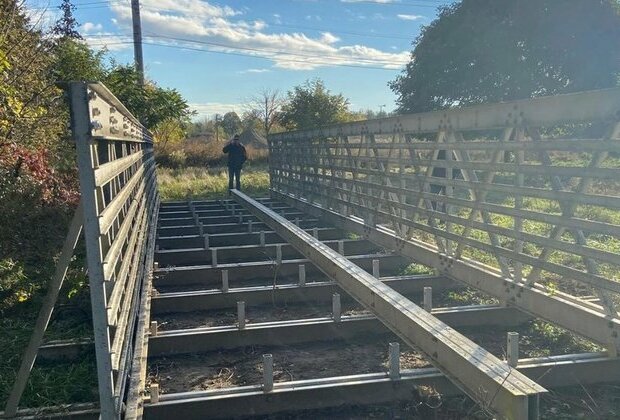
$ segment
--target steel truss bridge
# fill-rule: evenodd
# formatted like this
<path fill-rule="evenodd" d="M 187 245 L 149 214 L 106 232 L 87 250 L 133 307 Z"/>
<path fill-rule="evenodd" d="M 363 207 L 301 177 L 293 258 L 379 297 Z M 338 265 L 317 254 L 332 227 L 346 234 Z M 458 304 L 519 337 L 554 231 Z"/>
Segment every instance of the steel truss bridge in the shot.
<path fill-rule="evenodd" d="M 553 387 L 619 381 L 620 317 L 620 89 L 609 89 L 349 123 L 310 130 L 270 135 L 270 197 L 252 198 L 236 190 L 229 199 L 161 203 L 158 195 L 152 138 L 135 117 L 100 83 L 74 83 L 71 89 L 71 118 L 78 159 L 82 198 L 4 414 L 8 417 L 55 415 L 110 418 L 212 418 L 267 414 L 352 404 L 370 404 L 411 399 L 418 388 L 429 387 L 446 396 L 466 394 L 488 413 L 507 419 L 538 419 L 540 396 Z M 247 346 L 275 347 L 274 353 L 257 358 L 262 377 L 254 383 L 220 388 L 172 390 L 147 378 L 152 360 L 241 348 Z M 100 400 L 92 404 L 17 410 L 35 358 L 51 359 L 78 354 L 85 349 L 95 349 Z M 360 337 L 384 343 L 386 365 L 378 371 L 274 381 L 274 366 L 279 366 L 277 347 L 328 341 L 345 343 Z M 92 341 L 47 343 L 42 340 L 76 244 L 82 233 L 86 244 L 94 336 Z M 569 330 L 599 346 L 600 352 L 521 358 L 516 327 L 535 318 Z M 254 307 L 274 304 L 326 306 L 327 313 L 319 317 L 253 322 Z M 504 354 L 487 350 L 458 331 L 464 327 L 488 327 L 507 332 Z M 233 314 L 218 325 L 169 328 L 160 320 L 186 316 L 199 310 Z M 450 291 L 466 286 L 494 299 L 492 305 L 432 306 Z M 400 367 L 403 350 L 422 354 L 429 366 L 418 368 Z M 402 274 L 401 268 L 413 262 L 428 267 L 428 274 Z M 351 304 L 363 306 L 364 312 L 346 312 Z"/>

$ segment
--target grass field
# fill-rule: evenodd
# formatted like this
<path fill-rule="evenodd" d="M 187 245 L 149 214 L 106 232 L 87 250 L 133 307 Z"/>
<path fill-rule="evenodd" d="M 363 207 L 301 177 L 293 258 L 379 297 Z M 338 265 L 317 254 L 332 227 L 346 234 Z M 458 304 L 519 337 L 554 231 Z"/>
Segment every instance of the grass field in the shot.
<path fill-rule="evenodd" d="M 196 199 L 208 199 L 224 197 L 228 195 L 228 169 L 223 166 L 208 168 L 194 167 L 174 169 L 164 168 L 158 168 L 158 178 L 160 194 L 162 201 L 170 201 Z M 245 166 L 241 174 L 242 190 L 252 196 L 264 196 L 268 194 L 269 184 L 269 176 L 267 166 L 263 164 L 255 165 L 250 164 Z"/>

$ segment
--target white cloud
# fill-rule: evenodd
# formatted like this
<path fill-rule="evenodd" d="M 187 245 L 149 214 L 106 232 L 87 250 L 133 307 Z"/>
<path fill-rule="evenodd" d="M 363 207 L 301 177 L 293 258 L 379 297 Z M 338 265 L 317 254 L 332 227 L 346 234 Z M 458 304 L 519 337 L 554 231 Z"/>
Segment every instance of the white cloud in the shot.
<path fill-rule="evenodd" d="M 99 32 L 92 34 L 84 34 L 84 39 L 92 48 L 99 49 L 105 48 L 109 51 L 119 51 L 129 49 L 133 47 L 133 39 L 129 36 L 120 36 L 116 34 L 108 32 Z"/>
<path fill-rule="evenodd" d="M 417 20 L 422 19 L 425 17 L 421 15 L 403 14 L 398 14 L 397 17 L 402 20 L 414 21 Z"/>
<path fill-rule="evenodd" d="M 337 42 L 341 39 L 328 32 L 323 32 L 325 33 L 322 33 L 321 41 L 327 44 L 332 44 Z"/>
<path fill-rule="evenodd" d="M 87 33 L 95 31 L 101 31 L 103 28 L 102 24 L 98 23 L 97 24 L 90 22 L 85 22 L 80 28 L 82 33 Z"/>
<path fill-rule="evenodd" d="M 242 111 L 247 104 L 241 103 L 235 104 L 215 102 L 208 102 L 206 103 L 190 103 L 189 106 L 191 110 L 197 112 L 196 119 L 200 119 L 206 117 L 212 118 L 217 114 L 224 114 L 228 112 L 234 111 L 238 113 Z"/>
<path fill-rule="evenodd" d="M 244 21 L 237 18 L 242 13 L 229 7 L 216 6 L 200 0 L 143 0 L 141 14 L 144 37 L 154 42 L 170 45 L 200 48 L 210 51 L 242 53 L 271 60 L 277 68 L 296 70 L 306 70 L 337 65 L 356 65 L 398 69 L 409 61 L 409 51 L 396 52 L 384 51 L 362 45 L 335 45 L 340 40 L 331 33 L 324 33 L 317 37 L 298 32 L 288 33 L 270 33 L 265 30 L 267 26 L 262 20 Z M 131 24 L 131 10 L 129 5 L 124 3 L 112 3 L 110 7 L 119 23 L 119 28 L 130 32 Z"/>
<path fill-rule="evenodd" d="M 263 68 L 257 69 L 253 68 L 251 69 L 243 70 L 236 72 L 239 74 L 258 73 L 263 73 L 272 72 L 270 71 L 272 70 Z"/>

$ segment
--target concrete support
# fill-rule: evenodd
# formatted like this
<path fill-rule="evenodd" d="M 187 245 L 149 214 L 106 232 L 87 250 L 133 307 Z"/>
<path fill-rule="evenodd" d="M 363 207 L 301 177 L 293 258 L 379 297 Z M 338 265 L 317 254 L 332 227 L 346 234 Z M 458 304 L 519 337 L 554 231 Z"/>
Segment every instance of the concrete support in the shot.
<path fill-rule="evenodd" d="M 241 301 L 237 302 L 237 308 L 238 328 L 241 330 L 245 329 L 246 323 L 246 319 L 245 302 Z"/>
<path fill-rule="evenodd" d="M 519 334 L 515 332 L 507 332 L 507 361 L 510 366 L 516 368 L 518 364 L 519 356 Z"/>
<path fill-rule="evenodd" d="M 211 251 L 211 264 L 214 268 L 218 266 L 218 262 L 217 253 L 218 252 L 217 248 L 212 248 Z"/>
<path fill-rule="evenodd" d="M 423 298 L 423 306 L 426 311 L 431 312 L 433 306 L 432 301 L 432 288 L 430 287 L 424 287 Z"/>
<path fill-rule="evenodd" d="M 156 404 L 160 401 L 159 385 L 155 383 L 152 383 L 149 388 L 150 399 L 150 403 L 152 404 Z"/>
<path fill-rule="evenodd" d="M 336 293 L 334 293 L 332 297 L 332 317 L 336 323 L 341 321 L 341 305 L 340 294 Z"/>
<path fill-rule="evenodd" d="M 389 356 L 388 360 L 389 370 L 389 375 L 390 379 L 395 380 L 400 378 L 400 346 L 398 342 L 389 343 Z"/>
<path fill-rule="evenodd" d="M 264 354 L 263 357 L 263 390 L 265 393 L 272 392 L 274 384 L 273 381 L 273 358 L 272 354 Z"/>
<path fill-rule="evenodd" d="M 300 264 L 299 267 L 299 276 L 298 285 L 301 287 L 305 286 L 306 280 L 306 273 L 305 266 L 304 264 Z"/>
<path fill-rule="evenodd" d="M 372 274 L 375 278 L 379 278 L 380 276 L 380 264 L 379 260 L 376 259 L 372 261 Z"/>
<path fill-rule="evenodd" d="M 228 270 L 222 270 L 221 273 L 222 281 L 222 285 L 221 289 L 223 293 L 228 293 L 229 291 L 229 285 Z"/>

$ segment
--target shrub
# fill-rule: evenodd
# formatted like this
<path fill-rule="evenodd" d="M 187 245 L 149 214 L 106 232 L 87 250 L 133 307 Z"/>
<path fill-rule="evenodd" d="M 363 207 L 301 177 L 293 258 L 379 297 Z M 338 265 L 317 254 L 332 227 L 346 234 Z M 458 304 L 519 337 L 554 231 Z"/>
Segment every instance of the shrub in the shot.
<path fill-rule="evenodd" d="M 156 150 L 156 159 L 159 166 L 175 169 L 182 167 L 213 167 L 225 165 L 226 161 L 226 155 L 221 151 L 225 143 L 212 141 L 208 142 L 189 140 L 173 146 L 169 146 L 166 150 Z M 264 163 L 268 157 L 268 153 L 266 149 L 260 149 L 256 148 L 252 145 L 246 145 L 246 149 L 248 153 L 248 160 L 253 163 L 257 164 Z"/>
<path fill-rule="evenodd" d="M 5 144 L 3 148 L 7 153 L 0 154 L 0 312 L 13 307 L 16 303 L 26 300 L 47 281 L 54 268 L 54 259 L 61 246 L 71 212 L 79 200 L 79 196 L 75 168 L 62 171 L 57 170 L 49 157 L 50 151 L 41 149 L 30 149 L 12 144 Z"/>

